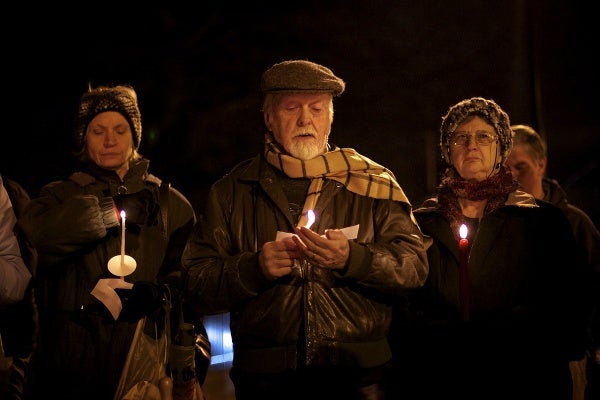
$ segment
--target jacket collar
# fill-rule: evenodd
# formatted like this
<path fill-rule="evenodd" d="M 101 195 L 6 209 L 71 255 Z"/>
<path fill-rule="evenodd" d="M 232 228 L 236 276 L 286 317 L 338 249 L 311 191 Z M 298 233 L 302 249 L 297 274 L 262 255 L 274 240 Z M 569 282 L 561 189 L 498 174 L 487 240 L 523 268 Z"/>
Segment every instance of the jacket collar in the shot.
<path fill-rule="evenodd" d="M 281 185 L 277 183 L 278 179 L 276 169 L 265 160 L 263 155 L 258 155 L 248 161 L 244 169 L 240 174 L 240 180 L 252 183 L 258 184 L 261 188 L 273 201 L 277 206 L 285 215 L 289 215 L 289 204 Z M 322 211 L 332 199 L 337 191 L 341 189 L 342 185 L 334 181 L 326 180 L 322 189 L 322 193 L 318 202 L 315 207 L 315 211 L 319 216 Z"/>
<path fill-rule="evenodd" d="M 441 213 L 437 212 L 437 207 L 438 201 L 437 197 L 433 197 L 424 201 L 422 205 L 414 212 L 420 225 L 427 234 L 437 239 L 442 245 L 450 250 L 454 256 L 458 260 L 459 256 L 458 251 L 458 244 L 445 218 Z M 487 229 L 479 229 L 477 235 L 477 240 L 481 243 L 478 247 L 476 252 L 472 253 L 470 257 L 470 262 L 476 263 L 484 257 L 487 253 L 490 247 L 494 245 L 496 237 L 502 228 L 503 224 L 501 220 L 496 220 L 496 222 L 490 224 L 486 224 Z M 505 206 L 509 206 L 529 208 L 534 208 L 539 207 L 536 202 L 535 198 L 530 194 L 520 190 L 517 190 L 508 194 Z M 443 224 L 441 220 L 446 221 Z"/>
<path fill-rule="evenodd" d="M 145 182 L 149 181 L 160 185 L 160 180 L 154 176 L 148 173 L 149 163 L 149 159 L 141 159 L 132 162 L 128 171 L 122 181 L 116 172 L 99 167 L 95 164 L 90 162 L 83 165 L 82 172 L 78 172 L 71 175 L 70 179 L 76 182 L 82 186 L 89 184 L 95 181 L 101 182 L 109 186 L 111 196 L 119 193 L 119 187 L 126 187 L 126 193 L 134 193 L 144 188 Z"/>

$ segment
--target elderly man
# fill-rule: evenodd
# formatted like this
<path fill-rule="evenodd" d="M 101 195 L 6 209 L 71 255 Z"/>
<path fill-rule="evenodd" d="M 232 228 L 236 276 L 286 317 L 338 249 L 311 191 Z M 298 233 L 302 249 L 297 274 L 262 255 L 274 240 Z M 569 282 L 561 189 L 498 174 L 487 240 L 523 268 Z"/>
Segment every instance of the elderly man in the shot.
<path fill-rule="evenodd" d="M 392 356 L 386 337 L 391 323 L 391 305 L 397 294 L 424 285 L 428 270 L 424 241 L 408 201 L 392 172 L 350 148 L 339 148 L 330 142 L 334 110 L 333 98 L 343 93 L 346 83 L 325 66 L 304 60 L 290 60 L 275 64 L 262 74 L 261 88 L 264 94 L 263 114 L 266 130 L 263 153 L 238 165 L 210 189 L 204 221 L 199 221 L 183 256 L 186 297 L 202 313 L 230 312 L 234 354 L 231 376 L 238 399 L 297 399 L 316 398 L 383 399 L 385 395 L 385 377 Z"/>

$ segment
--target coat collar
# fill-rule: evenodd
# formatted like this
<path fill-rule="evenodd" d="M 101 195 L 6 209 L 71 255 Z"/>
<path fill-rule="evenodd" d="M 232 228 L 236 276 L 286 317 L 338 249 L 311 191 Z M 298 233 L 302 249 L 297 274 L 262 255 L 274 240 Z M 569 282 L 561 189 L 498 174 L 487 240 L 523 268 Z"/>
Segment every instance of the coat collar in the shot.
<path fill-rule="evenodd" d="M 458 251 L 458 243 L 450 229 L 450 225 L 446 219 L 437 209 L 438 201 L 437 197 L 433 197 L 424 201 L 422 205 L 415 211 L 415 215 L 425 234 L 434 238 L 450 251 L 458 261 L 459 256 Z M 479 227 L 477 235 L 478 246 L 476 251 L 471 254 L 470 262 L 476 263 L 482 260 L 494 244 L 496 239 L 503 226 L 503 219 L 495 217 L 496 213 L 493 212 L 483 218 Z M 530 194 L 520 190 L 517 190 L 508 194 L 505 206 L 513 207 L 534 208 L 539 207 L 536 202 L 535 198 Z"/>

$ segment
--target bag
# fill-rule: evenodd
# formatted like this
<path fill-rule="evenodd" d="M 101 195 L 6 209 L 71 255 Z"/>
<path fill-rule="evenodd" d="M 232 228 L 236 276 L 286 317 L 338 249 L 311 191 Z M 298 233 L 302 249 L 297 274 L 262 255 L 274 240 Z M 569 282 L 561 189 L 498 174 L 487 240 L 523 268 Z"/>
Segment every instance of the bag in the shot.
<path fill-rule="evenodd" d="M 144 317 L 138 321 L 134 335 L 115 395 L 114 400 L 158 400 L 171 399 L 172 382 L 167 372 L 169 341 L 169 322 L 168 311 L 160 319 L 161 323 L 148 317 Z"/>
<path fill-rule="evenodd" d="M 205 333 L 204 325 L 200 325 L 201 331 L 196 333 L 194 324 L 184 322 L 183 302 L 179 300 L 179 315 L 176 317 L 178 321 L 176 332 L 169 346 L 169 369 L 171 374 L 173 386 L 173 400 L 203 400 L 204 396 L 201 387 L 204 382 L 211 356 L 210 351 L 210 343 Z"/>
<path fill-rule="evenodd" d="M 211 357 L 209 341 L 204 326 L 200 324 L 201 332 L 195 332 L 193 324 L 184 323 L 183 304 L 177 293 L 172 293 L 168 290 L 168 300 L 165 309 L 164 332 L 163 336 L 158 335 L 159 329 L 154 329 L 158 333 L 149 337 L 143 333 L 138 338 L 138 331 L 142 322 L 146 323 L 147 318 L 143 318 L 138 325 L 114 400 L 131 400 L 136 399 L 151 400 L 155 398 L 165 400 L 205 400 L 201 387 L 207 372 Z M 170 183 L 162 181 L 159 192 L 163 239 L 168 245 L 168 207 L 170 188 Z M 174 318 L 175 326 L 171 326 L 170 314 L 172 304 L 175 311 Z M 171 339 L 171 328 L 175 329 L 175 335 Z M 125 397 L 119 397 L 125 392 Z"/>
<path fill-rule="evenodd" d="M 173 399 L 182 400 L 202 400 L 204 397 L 198 381 L 196 378 L 195 349 L 193 338 L 193 324 L 182 324 L 185 330 L 180 329 L 179 336 L 184 336 L 183 340 L 177 340 L 176 343 L 170 343 L 169 352 L 169 366 L 173 383 Z"/>

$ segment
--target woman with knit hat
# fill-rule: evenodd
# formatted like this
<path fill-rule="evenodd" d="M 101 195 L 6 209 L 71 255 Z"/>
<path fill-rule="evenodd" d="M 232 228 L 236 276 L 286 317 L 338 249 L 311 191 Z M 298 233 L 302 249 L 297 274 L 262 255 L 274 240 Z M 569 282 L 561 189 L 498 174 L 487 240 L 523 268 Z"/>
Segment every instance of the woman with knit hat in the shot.
<path fill-rule="evenodd" d="M 476 97 L 455 103 L 442 119 L 440 141 L 441 153 L 447 166 L 436 194 L 414 212 L 422 231 L 434 240 L 428 251 L 430 272 L 425 286 L 396 309 L 397 322 L 390 337 L 394 345 L 397 378 L 399 398 L 523 399 L 570 399 L 570 377 L 567 360 L 582 351 L 580 340 L 585 316 L 581 307 L 584 268 L 567 220 L 557 208 L 541 202 L 521 190 L 504 163 L 512 147 L 513 137 L 508 116 L 494 100 Z"/>
<path fill-rule="evenodd" d="M 39 313 L 40 341 L 34 364 L 34 398 L 88 399 L 113 400 L 138 322 L 142 317 L 159 315 L 163 308 L 166 283 L 172 289 L 176 286 L 180 269 L 180 257 L 195 220 L 194 210 L 183 195 L 169 185 L 161 186 L 161 180 L 149 172 L 149 161 L 138 152 L 142 136 L 141 116 L 135 91 L 127 85 L 92 87 L 82 95 L 75 123 L 76 153 L 81 164 L 79 169 L 64 180 L 47 184 L 22 212 L 21 224 L 38 251 L 38 263 L 35 290 Z M 110 290 L 109 282 L 121 277 L 134 287 Z M 122 310 L 110 308 L 106 298 L 121 304 Z M 121 259 L 121 264 L 109 264 L 114 258 Z M 107 293 L 105 298 L 98 293 Z"/>

